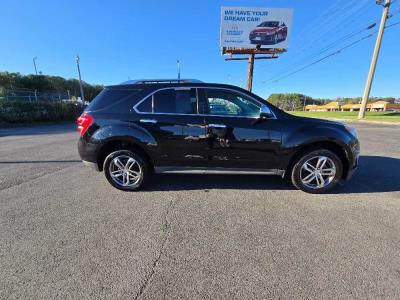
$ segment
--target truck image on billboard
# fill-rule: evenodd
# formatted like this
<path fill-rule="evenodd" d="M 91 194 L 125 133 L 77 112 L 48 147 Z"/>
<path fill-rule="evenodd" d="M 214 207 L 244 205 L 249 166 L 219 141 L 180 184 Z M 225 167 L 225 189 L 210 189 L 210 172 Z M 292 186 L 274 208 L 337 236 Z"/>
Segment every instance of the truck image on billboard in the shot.
<path fill-rule="evenodd" d="M 263 48 L 278 48 L 287 49 L 292 20 L 292 9 L 280 8 L 260 8 L 238 7 L 221 7 L 221 34 L 220 39 L 221 47 L 236 48 L 255 48 L 258 44 Z"/>

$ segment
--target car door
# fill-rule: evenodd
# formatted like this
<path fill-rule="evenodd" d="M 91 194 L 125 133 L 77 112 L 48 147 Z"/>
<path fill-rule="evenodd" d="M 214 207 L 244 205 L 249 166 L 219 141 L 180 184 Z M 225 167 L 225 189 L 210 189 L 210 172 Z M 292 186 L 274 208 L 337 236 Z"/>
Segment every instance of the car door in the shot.
<path fill-rule="evenodd" d="M 204 155 L 206 146 L 205 140 L 206 132 L 204 121 L 204 116 L 198 115 L 198 107 L 197 90 L 194 88 L 186 88 L 178 87 L 176 88 L 164 88 L 157 91 L 138 103 L 134 108 L 136 113 L 133 117 L 133 125 L 142 127 L 150 133 L 156 141 L 156 144 L 149 148 L 155 160 L 155 164 L 159 166 L 206 166 L 207 157 Z"/>
<path fill-rule="evenodd" d="M 270 129 L 276 119 L 260 119 L 259 117 L 262 104 L 243 93 L 228 89 L 210 87 L 198 90 L 201 98 L 200 102 L 204 112 L 207 132 L 207 142 L 209 161 L 209 165 L 213 167 L 238 168 L 263 169 L 269 170 L 277 168 L 278 164 L 276 154 L 276 150 L 280 143 L 280 140 L 271 138 Z"/>

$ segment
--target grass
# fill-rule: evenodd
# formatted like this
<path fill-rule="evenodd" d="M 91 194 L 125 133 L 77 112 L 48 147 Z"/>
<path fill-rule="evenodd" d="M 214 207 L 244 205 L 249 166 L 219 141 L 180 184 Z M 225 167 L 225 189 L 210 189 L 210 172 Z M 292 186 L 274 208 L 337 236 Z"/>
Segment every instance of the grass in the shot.
<path fill-rule="evenodd" d="M 351 119 L 357 120 L 358 112 L 313 112 L 297 111 L 292 112 L 288 112 L 297 116 L 312 117 L 317 118 L 334 119 L 353 120 Z M 366 112 L 365 120 L 369 121 L 388 122 L 400 122 L 400 112 Z"/>

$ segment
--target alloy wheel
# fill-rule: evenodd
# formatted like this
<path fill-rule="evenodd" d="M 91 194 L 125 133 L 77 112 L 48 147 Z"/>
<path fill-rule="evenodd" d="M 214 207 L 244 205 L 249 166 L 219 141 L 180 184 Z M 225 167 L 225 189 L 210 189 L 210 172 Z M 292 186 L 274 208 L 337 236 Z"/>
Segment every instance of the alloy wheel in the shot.
<path fill-rule="evenodd" d="M 335 177 L 336 173 L 336 168 L 335 164 L 332 159 L 326 156 L 316 156 L 311 158 L 304 162 L 301 168 L 300 173 L 300 178 L 303 184 L 309 188 L 314 189 L 320 189 L 325 187 L 330 184 Z"/>
<path fill-rule="evenodd" d="M 140 165 L 135 159 L 127 155 L 120 155 L 114 158 L 113 158 L 109 165 L 109 174 L 112 180 L 117 184 L 124 187 L 135 187 L 139 185 L 143 175 L 142 167 Z"/>

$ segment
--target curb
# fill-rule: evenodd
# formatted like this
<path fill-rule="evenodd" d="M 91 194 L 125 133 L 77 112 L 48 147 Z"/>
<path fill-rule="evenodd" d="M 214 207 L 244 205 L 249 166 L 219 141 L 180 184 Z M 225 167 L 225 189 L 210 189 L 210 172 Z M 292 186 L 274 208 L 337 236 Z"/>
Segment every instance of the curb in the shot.
<path fill-rule="evenodd" d="M 325 119 L 337 121 L 342 122 L 354 123 L 369 124 L 389 125 L 400 126 L 400 122 L 394 122 L 376 121 L 365 120 L 349 119 L 329 118 L 325 118 Z"/>

